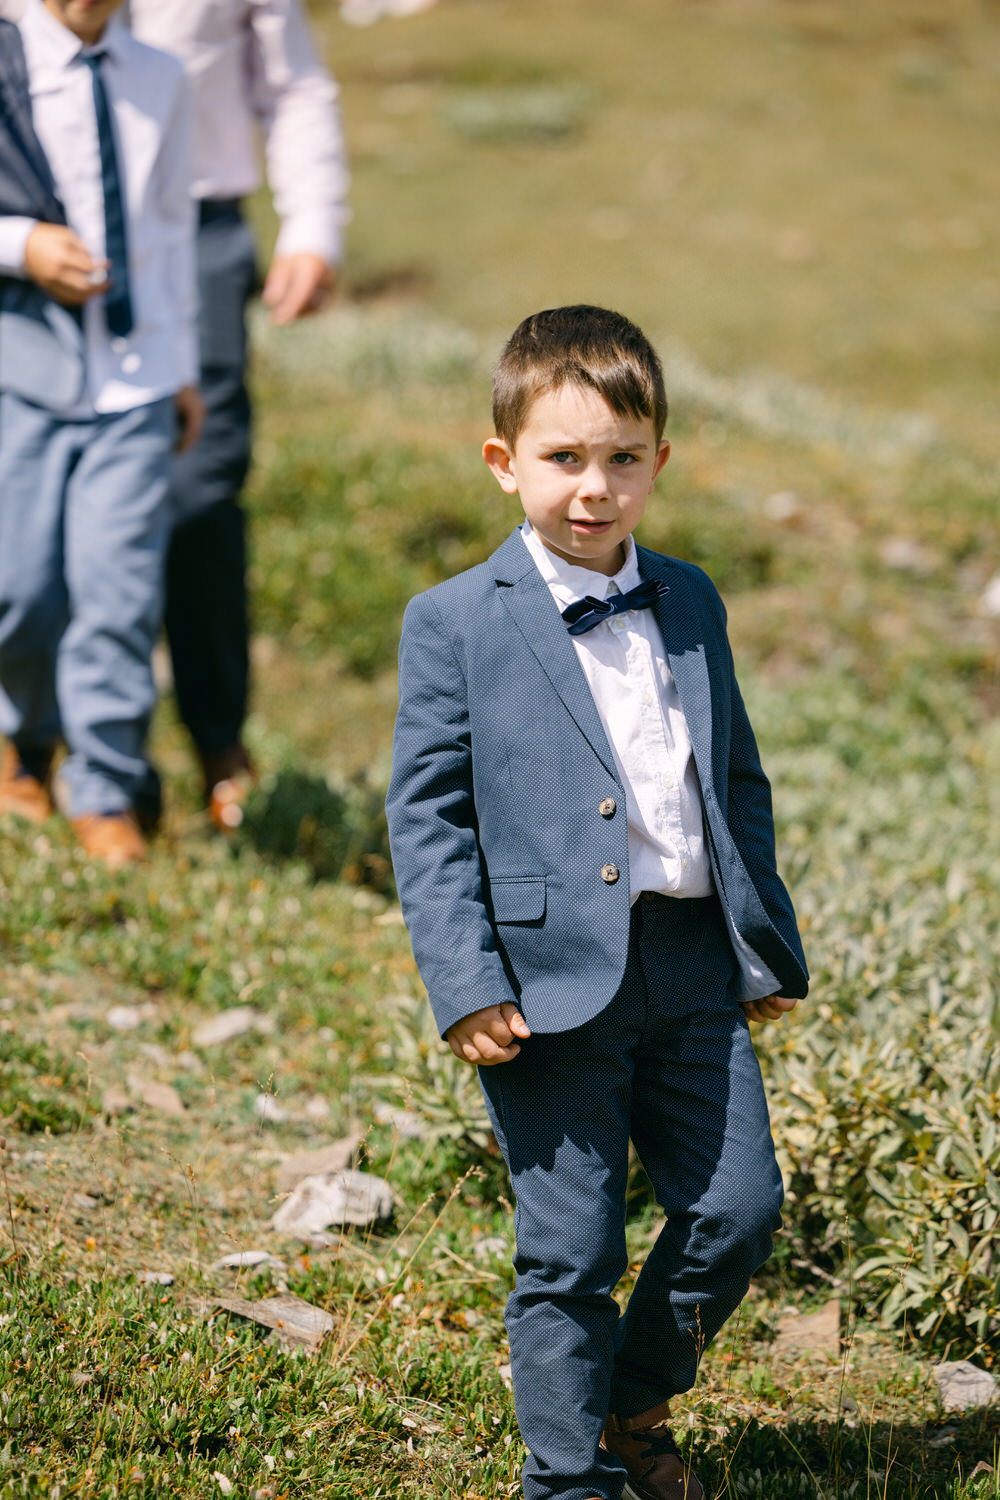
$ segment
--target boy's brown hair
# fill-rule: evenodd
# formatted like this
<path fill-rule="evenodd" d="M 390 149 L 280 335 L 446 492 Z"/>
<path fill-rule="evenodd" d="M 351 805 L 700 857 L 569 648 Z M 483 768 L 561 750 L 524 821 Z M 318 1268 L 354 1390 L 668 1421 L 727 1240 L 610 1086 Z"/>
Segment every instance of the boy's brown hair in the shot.
<path fill-rule="evenodd" d="M 624 315 L 596 306 L 577 305 L 542 311 L 525 319 L 512 334 L 495 369 L 493 385 L 493 418 L 497 435 L 512 447 L 527 421 L 532 404 L 542 394 L 571 383 L 597 391 L 616 414 L 653 420 L 657 441 L 662 437 L 668 410 L 660 359 L 642 331 Z"/>

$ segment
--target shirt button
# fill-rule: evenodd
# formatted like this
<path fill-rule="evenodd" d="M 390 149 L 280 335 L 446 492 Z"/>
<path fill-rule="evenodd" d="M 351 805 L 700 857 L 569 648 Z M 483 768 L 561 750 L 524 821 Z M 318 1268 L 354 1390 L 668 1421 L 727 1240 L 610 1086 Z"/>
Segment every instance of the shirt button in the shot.
<path fill-rule="evenodd" d="M 645 692 L 642 697 L 642 702 L 644 706 L 651 706 L 653 702 L 653 698 L 651 694 L 647 692 Z"/>
<path fill-rule="evenodd" d="M 141 366 L 141 358 L 138 353 L 132 352 L 125 355 L 121 362 L 121 367 L 123 374 L 129 375 L 137 373 Z"/>
<path fill-rule="evenodd" d="M 611 862 L 602 867 L 601 873 L 601 877 L 604 882 L 610 885 L 616 883 L 620 877 L 620 873 L 617 866 Z"/>
<path fill-rule="evenodd" d="M 617 809 L 617 805 L 614 798 L 608 797 L 600 801 L 599 808 L 600 815 L 605 818 L 609 818 L 613 817 Z"/>
<path fill-rule="evenodd" d="M 664 788 L 669 789 L 674 786 L 674 777 L 669 773 L 663 773 L 661 777 L 661 783 Z"/>

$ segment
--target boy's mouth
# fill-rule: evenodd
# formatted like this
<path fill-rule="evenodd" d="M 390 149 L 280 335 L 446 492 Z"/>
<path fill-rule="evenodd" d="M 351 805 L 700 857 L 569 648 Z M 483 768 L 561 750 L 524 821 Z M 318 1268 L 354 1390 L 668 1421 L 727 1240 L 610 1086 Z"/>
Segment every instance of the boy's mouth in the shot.
<path fill-rule="evenodd" d="M 600 521 L 570 518 L 571 528 L 586 534 L 602 534 L 609 530 L 615 523 L 611 520 Z"/>

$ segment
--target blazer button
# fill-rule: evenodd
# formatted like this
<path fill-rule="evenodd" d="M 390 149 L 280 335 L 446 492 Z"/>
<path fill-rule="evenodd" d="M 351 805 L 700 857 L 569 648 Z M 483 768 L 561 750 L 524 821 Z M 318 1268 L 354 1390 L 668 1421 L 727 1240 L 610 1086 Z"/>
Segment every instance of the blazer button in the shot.
<path fill-rule="evenodd" d="M 616 883 L 620 877 L 620 873 L 617 866 L 611 862 L 602 867 L 601 874 L 601 879 L 610 885 Z"/>
<path fill-rule="evenodd" d="M 617 804 L 614 798 L 608 797 L 602 800 L 599 805 L 599 811 L 601 816 L 605 818 L 609 818 L 613 817 L 617 809 Z"/>

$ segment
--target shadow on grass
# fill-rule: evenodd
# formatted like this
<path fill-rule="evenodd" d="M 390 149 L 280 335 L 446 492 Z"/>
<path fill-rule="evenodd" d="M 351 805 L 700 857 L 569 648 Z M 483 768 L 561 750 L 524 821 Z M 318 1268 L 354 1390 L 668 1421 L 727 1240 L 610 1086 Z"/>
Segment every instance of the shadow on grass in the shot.
<path fill-rule="evenodd" d="M 317 774 L 286 768 L 265 778 L 247 801 L 240 841 L 276 864 L 293 859 L 305 861 L 315 880 L 344 880 L 392 895 L 394 889 L 382 792 L 359 781 L 336 785 Z"/>
<path fill-rule="evenodd" d="M 992 1499 L 1000 1494 L 1000 1410 L 951 1415 L 935 1423 L 865 1418 L 859 1414 L 848 1421 L 795 1421 L 778 1424 L 753 1418 L 741 1426 L 731 1427 L 721 1441 L 702 1448 L 698 1461 L 699 1476 L 716 1500 L 796 1500 L 800 1497 L 862 1497 L 866 1500 L 954 1500 L 958 1497 Z"/>

